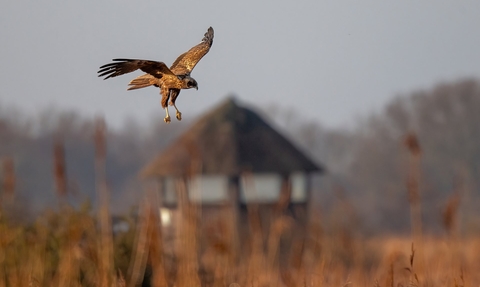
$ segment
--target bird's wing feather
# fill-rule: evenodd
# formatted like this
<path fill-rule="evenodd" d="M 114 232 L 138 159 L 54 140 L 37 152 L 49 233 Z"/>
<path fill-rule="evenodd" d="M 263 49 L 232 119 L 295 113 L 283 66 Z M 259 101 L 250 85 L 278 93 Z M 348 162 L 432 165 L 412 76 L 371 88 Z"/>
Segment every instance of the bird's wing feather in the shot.
<path fill-rule="evenodd" d="M 170 68 L 173 73 L 177 75 L 188 75 L 192 71 L 195 66 L 205 54 L 207 54 L 213 44 L 214 32 L 213 28 L 209 26 L 209 28 L 205 34 L 204 37 L 200 43 L 193 47 L 188 51 L 180 55 L 175 61 Z"/>
<path fill-rule="evenodd" d="M 139 69 L 157 78 L 160 78 L 164 75 L 174 75 L 171 70 L 167 67 L 165 63 L 161 62 L 147 60 L 127 59 L 113 59 L 114 62 L 101 66 L 98 72 L 100 77 L 107 76 L 103 79 L 114 77 L 135 71 L 135 70 Z"/>

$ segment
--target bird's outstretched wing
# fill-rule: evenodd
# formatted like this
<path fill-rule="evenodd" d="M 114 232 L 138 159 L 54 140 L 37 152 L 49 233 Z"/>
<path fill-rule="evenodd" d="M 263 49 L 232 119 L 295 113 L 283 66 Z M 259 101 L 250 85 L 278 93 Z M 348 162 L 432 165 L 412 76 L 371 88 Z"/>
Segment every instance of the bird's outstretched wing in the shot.
<path fill-rule="evenodd" d="M 193 47 L 188 51 L 180 55 L 175 61 L 170 68 L 173 73 L 177 75 L 189 75 L 195 66 L 205 54 L 207 54 L 213 44 L 214 32 L 213 28 L 209 27 L 202 40 L 200 43 Z"/>
<path fill-rule="evenodd" d="M 135 70 L 139 69 L 157 78 L 160 78 L 164 75 L 174 75 L 171 70 L 167 67 L 165 63 L 147 60 L 127 59 L 113 59 L 114 62 L 101 66 L 98 72 L 100 77 L 107 76 L 103 79 L 114 77 L 135 71 Z"/>

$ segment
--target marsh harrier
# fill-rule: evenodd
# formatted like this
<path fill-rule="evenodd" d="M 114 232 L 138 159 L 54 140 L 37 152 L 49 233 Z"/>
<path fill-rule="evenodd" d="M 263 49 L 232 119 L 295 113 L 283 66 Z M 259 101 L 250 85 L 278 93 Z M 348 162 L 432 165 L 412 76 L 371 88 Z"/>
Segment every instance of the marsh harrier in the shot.
<path fill-rule="evenodd" d="M 132 72 L 139 69 L 146 73 L 137 77 L 129 82 L 128 90 L 132 90 L 151 86 L 160 87 L 161 101 L 162 108 L 166 109 L 166 116 L 164 120 L 167 124 L 171 121 L 168 109 L 168 104 L 173 105 L 176 111 L 176 118 L 181 121 L 181 112 L 176 108 L 175 102 L 179 94 L 181 89 L 187 89 L 194 88 L 198 90 L 198 86 L 196 80 L 190 76 L 192 70 L 205 54 L 207 54 L 213 43 L 214 31 L 212 27 L 209 27 L 201 42 L 186 52 L 180 55 L 174 62 L 169 69 L 164 62 L 134 59 L 113 59 L 111 63 L 101 66 L 98 72 L 100 77 L 110 78 Z"/>

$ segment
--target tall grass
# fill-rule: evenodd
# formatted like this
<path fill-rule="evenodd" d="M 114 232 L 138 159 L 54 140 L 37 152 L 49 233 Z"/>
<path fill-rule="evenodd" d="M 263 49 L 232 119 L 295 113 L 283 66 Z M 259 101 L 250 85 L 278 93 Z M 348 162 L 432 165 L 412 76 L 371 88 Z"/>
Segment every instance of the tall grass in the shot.
<path fill-rule="evenodd" d="M 339 187 L 336 192 L 339 210 L 352 219 L 347 223 L 339 221 L 333 229 L 331 223 L 322 221 L 321 212 L 313 209 L 303 227 L 287 211 L 287 201 L 283 196 L 268 220 L 262 220 L 259 205 L 248 205 L 248 229 L 242 229 L 237 206 L 233 199 L 218 207 L 215 215 L 206 220 L 201 207 L 190 201 L 187 195 L 186 177 L 177 181 L 178 205 L 173 228 L 162 226 L 159 212 L 160 200 L 153 187 L 146 187 L 139 207 L 121 219 L 130 228 L 114 230 L 109 210 L 109 193 L 105 176 L 106 160 L 105 123 L 99 119 L 95 135 L 96 156 L 95 165 L 97 184 L 98 206 L 94 209 L 88 202 L 76 209 L 63 202 L 56 211 L 47 210 L 30 223 L 23 223 L 13 220 L 15 216 L 5 208 L 0 208 L 0 287 L 21 286 L 105 286 L 109 287 L 126 286 L 226 286 L 231 287 L 250 286 L 478 286 L 480 282 L 480 238 L 458 236 L 455 228 L 460 192 L 454 192 L 443 213 L 446 235 L 429 236 L 421 233 L 419 183 L 421 175 L 419 145 L 411 139 L 406 143 L 412 157 L 410 181 L 408 185 L 412 207 L 411 219 L 413 235 L 401 237 L 381 237 L 365 238 L 352 231 L 352 225 L 358 224 L 353 208 Z M 58 141 L 54 149 L 54 175 L 59 198 L 67 194 L 63 146 Z M 2 207 L 6 206 L 5 198 L 12 198 L 16 180 L 12 160 L 7 159 L 3 165 L 3 186 Z M 289 192 L 286 188 L 280 193 L 288 198 Z M 247 175 L 245 185 L 253 187 Z"/>

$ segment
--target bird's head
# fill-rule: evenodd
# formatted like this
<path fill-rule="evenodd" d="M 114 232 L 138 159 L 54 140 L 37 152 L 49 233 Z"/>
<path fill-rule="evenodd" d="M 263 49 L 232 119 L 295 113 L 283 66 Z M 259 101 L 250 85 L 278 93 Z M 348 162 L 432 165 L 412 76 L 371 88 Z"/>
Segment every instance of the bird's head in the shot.
<path fill-rule="evenodd" d="M 195 79 L 192 78 L 188 76 L 183 79 L 183 80 L 185 84 L 187 89 L 194 88 L 197 90 L 198 90 L 198 85 Z"/>

